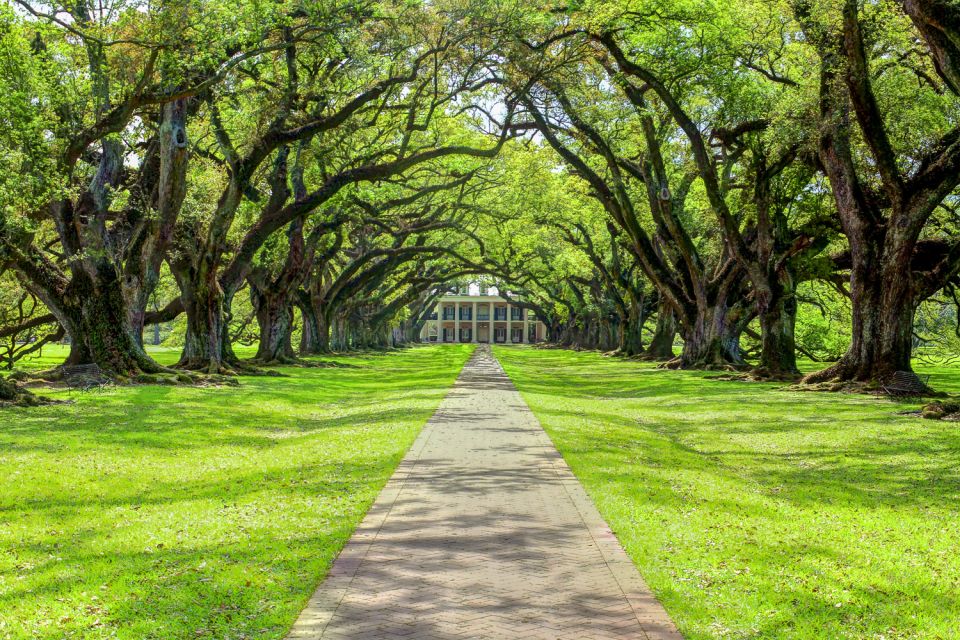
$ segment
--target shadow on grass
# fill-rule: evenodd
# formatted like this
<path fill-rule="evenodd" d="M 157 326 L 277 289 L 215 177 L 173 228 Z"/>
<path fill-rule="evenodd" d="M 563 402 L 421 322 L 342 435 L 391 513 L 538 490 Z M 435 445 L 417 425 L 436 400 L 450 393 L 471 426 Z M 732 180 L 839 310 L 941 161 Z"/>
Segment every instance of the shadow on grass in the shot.
<path fill-rule="evenodd" d="M 498 348 L 497 357 L 688 638 L 748 637 L 817 639 L 826 637 L 901 638 L 952 637 L 960 626 L 960 559 L 950 551 L 960 545 L 960 430 L 953 424 L 895 415 L 913 405 L 857 395 L 789 392 L 776 384 L 716 381 L 706 373 L 657 370 L 650 364 L 605 358 L 589 353 Z M 940 369 L 933 383 L 947 391 L 960 391 L 960 369 Z"/>
<path fill-rule="evenodd" d="M 201 389 L 185 387 L 137 386 L 78 397 L 76 404 L 2 413 L 0 432 L 0 560 L 0 636 L 15 638 L 281 638 L 342 546 L 456 376 L 470 350 L 430 348 L 355 357 L 356 368 L 283 368 L 286 378 L 243 378 L 240 388 Z"/>

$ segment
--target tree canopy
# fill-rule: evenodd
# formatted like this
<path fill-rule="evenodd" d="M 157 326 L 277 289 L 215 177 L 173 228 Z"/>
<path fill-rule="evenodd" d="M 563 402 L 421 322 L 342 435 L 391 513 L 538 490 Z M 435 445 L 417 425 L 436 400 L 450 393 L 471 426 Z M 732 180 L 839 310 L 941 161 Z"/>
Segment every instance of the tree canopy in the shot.
<path fill-rule="evenodd" d="M 748 370 L 760 378 L 797 378 L 797 357 L 836 361 L 806 381 L 872 384 L 911 367 L 911 358 L 956 344 L 960 156 L 960 11 L 951 0 L 742 0 L 588 0 L 581 2 L 364 1 L 246 3 L 203 0 L 157 4 L 133 1 L 58 3 L 16 0 L 0 9 L 0 286 L 0 363 L 10 366 L 52 341 L 68 340 L 70 365 L 95 364 L 117 380 L 170 372 L 144 350 L 145 328 L 161 326 L 184 351 L 176 369 L 207 374 L 257 373 L 268 364 L 296 362 L 301 355 L 415 342 L 438 296 L 464 282 L 490 283 L 543 320 L 554 343 L 662 360 L 670 366 Z M 256 341 L 257 356 L 246 362 L 233 353 L 236 341 Z"/>

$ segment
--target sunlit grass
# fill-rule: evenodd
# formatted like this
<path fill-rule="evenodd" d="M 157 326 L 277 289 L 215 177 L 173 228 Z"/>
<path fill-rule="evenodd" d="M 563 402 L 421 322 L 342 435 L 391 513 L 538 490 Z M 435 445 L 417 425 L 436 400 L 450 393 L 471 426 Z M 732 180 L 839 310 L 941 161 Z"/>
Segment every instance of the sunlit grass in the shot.
<path fill-rule="evenodd" d="M 495 353 L 630 554 L 687 638 L 882 639 L 951 639 L 960 637 L 960 432 L 958 424 L 895 415 L 918 405 L 865 396 L 788 392 L 775 385 L 709 380 L 709 374 L 658 370 L 651 365 L 585 353 L 524 348 L 496 348 Z M 960 393 L 960 370 L 954 368 L 927 369 L 936 388 Z"/>
<path fill-rule="evenodd" d="M 74 400 L 74 404 L 0 411 L 0 638 L 173 638 L 262 639 L 282 637 L 338 552 L 456 376 L 471 351 L 469 345 L 420 347 L 399 352 L 335 358 L 348 367 L 315 369 L 285 368 L 286 378 L 246 377 L 238 389 L 143 386 L 51 394 Z M 64 352 L 48 348 L 43 359 L 28 364 L 36 368 L 57 365 Z M 162 362 L 175 362 L 179 352 L 170 349 L 156 354 Z"/>

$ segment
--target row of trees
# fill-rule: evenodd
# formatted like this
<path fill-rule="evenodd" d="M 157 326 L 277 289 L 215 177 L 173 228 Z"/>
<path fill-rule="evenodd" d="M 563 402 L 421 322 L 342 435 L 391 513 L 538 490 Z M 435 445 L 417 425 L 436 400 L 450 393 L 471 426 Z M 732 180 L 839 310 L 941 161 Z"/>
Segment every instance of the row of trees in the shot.
<path fill-rule="evenodd" d="M 798 368 L 797 322 L 811 307 L 832 315 L 848 304 L 849 350 L 810 380 L 875 381 L 910 367 L 918 308 L 953 291 L 960 265 L 956 207 L 960 174 L 960 13 L 950 0 L 750 0 L 723 4 L 677 0 L 595 0 L 583 3 L 372 2 L 272 3 L 173 2 L 156 7 L 135 2 L 55 4 L 18 0 L 0 11 L 0 144 L 7 169 L 0 177 L 0 277 L 3 283 L 0 357 L 10 364 L 50 341 L 69 339 L 71 364 L 94 363 L 118 376 L 164 371 L 142 348 L 146 325 L 174 321 L 182 330 L 181 369 L 230 374 L 312 353 L 415 339 L 434 301 L 449 283 L 468 278 L 494 281 L 544 318 L 554 342 L 667 360 L 680 367 L 755 368 L 758 376 L 793 377 Z M 253 362 L 237 359 L 232 346 L 255 320 L 258 351 Z M 673 358 L 675 335 L 684 346 Z"/>
<path fill-rule="evenodd" d="M 496 42 L 474 39 L 455 13 L 414 3 L 347 2 L 300 6 L 285 4 L 166 3 L 161 10 L 135 3 L 73 3 L 63 6 L 23 1 L 2 9 L 3 147 L 6 158 L 0 226 L 0 259 L 7 285 L 42 303 L 45 312 L 3 330 L 10 337 L 46 323 L 60 327 L 41 339 L 69 338 L 69 364 L 95 363 L 118 377 L 163 371 L 142 349 L 144 325 L 186 316 L 180 368 L 225 374 L 249 367 L 233 354 L 231 326 L 235 296 L 248 287 L 260 332 L 259 363 L 291 359 L 292 308 L 299 307 L 304 317 L 303 351 L 313 353 L 344 345 L 377 343 L 398 309 L 463 269 L 450 261 L 471 241 L 471 206 L 483 186 L 471 180 L 482 160 L 496 155 L 508 132 L 484 130 L 476 106 L 487 96 Z M 150 310 L 165 279 L 175 282 L 173 295 Z"/>
<path fill-rule="evenodd" d="M 960 144 L 956 57 L 960 13 L 952 3 L 932 0 L 875 2 L 798 0 L 725 4 L 674 2 L 598 2 L 555 22 L 535 36 L 518 37 L 511 71 L 525 86 L 520 98 L 527 121 L 604 212 L 605 223 L 589 228 L 574 216 L 560 222 L 556 239 L 578 246 L 594 264 L 591 279 L 568 276 L 564 283 L 528 272 L 531 290 L 567 308 L 592 308 L 576 325 L 603 349 L 613 343 L 605 326 L 614 317 L 621 328 L 618 346 L 627 353 L 641 352 L 632 335 L 656 299 L 659 331 L 678 330 L 684 345 L 677 365 L 687 367 L 745 367 L 740 337 L 758 329 L 758 373 L 777 377 L 797 375 L 795 327 L 802 283 L 827 282 L 851 301 L 851 342 L 841 359 L 808 380 L 873 381 L 910 368 L 916 309 L 955 281 L 960 264 L 956 211 Z M 633 273 L 642 273 L 653 294 L 643 299 Z"/>

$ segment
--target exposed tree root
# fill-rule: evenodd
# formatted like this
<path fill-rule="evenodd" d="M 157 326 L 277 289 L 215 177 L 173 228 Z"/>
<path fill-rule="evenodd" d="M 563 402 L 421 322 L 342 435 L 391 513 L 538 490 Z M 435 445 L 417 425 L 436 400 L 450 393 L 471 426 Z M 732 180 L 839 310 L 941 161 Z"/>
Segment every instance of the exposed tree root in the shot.
<path fill-rule="evenodd" d="M 326 361 L 312 361 L 298 357 L 282 356 L 277 358 L 269 360 L 254 358 L 245 361 L 245 364 L 257 368 L 262 367 L 285 366 L 304 368 L 319 368 L 336 367 L 337 363 Z M 279 372 L 271 371 L 266 371 L 264 375 L 279 375 Z"/>
<path fill-rule="evenodd" d="M 198 358 L 181 359 L 174 368 L 179 371 L 204 373 L 210 375 L 215 375 L 234 376 L 239 375 L 237 371 L 218 360 Z"/>
<path fill-rule="evenodd" d="M 724 362 L 708 362 L 687 364 L 683 361 L 682 357 L 676 357 L 668 361 L 661 363 L 658 368 L 673 370 L 678 370 L 682 369 L 687 370 L 712 371 L 741 372 L 748 368 L 750 365 Z"/>
<path fill-rule="evenodd" d="M 293 366 L 301 366 L 309 368 L 361 368 L 359 365 L 326 360 L 315 361 L 311 360 L 303 360 L 302 364 Z"/>
<path fill-rule="evenodd" d="M 810 383 L 807 378 L 803 378 L 799 383 L 789 387 L 789 391 L 816 392 L 850 393 L 869 394 L 876 394 L 878 390 L 878 386 L 874 383 L 855 381 L 832 380 Z"/>
<path fill-rule="evenodd" d="M 234 376 L 215 374 L 204 374 L 180 372 L 175 372 L 171 374 L 139 374 L 129 381 L 136 384 L 147 384 L 177 386 L 196 386 L 200 387 L 221 386 L 239 386 L 239 381 Z"/>
<path fill-rule="evenodd" d="M 727 381 L 754 382 L 797 382 L 801 377 L 800 373 L 778 372 L 772 372 L 763 368 L 758 368 L 746 372 L 724 375 L 712 376 L 708 379 Z"/>
<path fill-rule="evenodd" d="M 558 343 L 548 342 L 541 342 L 539 343 L 535 343 L 534 348 L 539 349 L 550 350 L 554 350 L 567 349 L 570 348 L 566 345 Z"/>
<path fill-rule="evenodd" d="M 602 352 L 603 357 L 607 357 L 620 358 L 628 360 L 641 361 L 649 361 L 650 359 L 645 356 L 644 352 L 637 352 L 635 353 L 619 348 L 610 351 Z"/>
<path fill-rule="evenodd" d="M 798 371 L 777 371 L 762 367 L 758 367 L 745 374 L 750 380 L 760 382 L 797 382 L 802 378 L 802 374 Z"/>
<path fill-rule="evenodd" d="M 39 396 L 22 387 L 14 381 L 9 379 L 0 378 L 0 408 L 13 407 L 30 407 L 53 404 L 59 404 L 60 402 L 43 396 Z"/>
<path fill-rule="evenodd" d="M 251 376 L 286 377 L 281 372 L 270 369 L 266 369 L 249 361 L 238 361 L 230 363 L 236 373 L 234 375 Z"/>
<path fill-rule="evenodd" d="M 954 422 L 960 422 L 960 403 L 956 402 L 951 402 L 935 401 L 924 406 L 916 415 L 925 419 L 949 421 Z"/>
<path fill-rule="evenodd" d="M 815 386 L 823 384 L 827 384 L 831 385 L 852 382 L 857 382 L 852 380 L 853 376 L 851 371 L 845 360 L 841 359 L 830 366 L 820 371 L 808 374 L 801 379 L 800 383 L 803 385 L 810 385 Z M 819 390 L 831 391 L 835 389 L 812 389 Z"/>
<path fill-rule="evenodd" d="M 76 388 L 85 389 L 110 385 L 138 385 L 191 386 L 205 387 L 218 386 L 237 386 L 240 382 L 233 376 L 179 371 L 170 369 L 162 373 L 133 373 L 129 375 L 120 375 L 105 373 L 75 377 L 66 376 L 61 368 L 54 369 L 28 374 L 24 372 L 17 372 L 10 376 L 30 387 Z"/>
<path fill-rule="evenodd" d="M 841 361 L 822 371 L 809 374 L 801 379 L 799 383 L 790 388 L 795 391 L 838 392 L 880 395 L 888 395 L 884 387 L 896 387 L 904 383 L 897 382 L 896 376 L 880 379 L 863 379 L 855 376 L 848 365 Z M 910 387 L 895 395 L 899 397 L 923 398 L 928 397 L 946 397 L 946 393 L 936 391 L 923 382 L 911 372 L 906 372 L 909 378 L 916 378 L 908 381 Z"/>
<path fill-rule="evenodd" d="M 175 373 L 186 372 L 194 372 L 211 376 L 231 377 L 240 376 L 271 376 L 278 377 L 284 375 L 279 372 L 265 369 L 250 363 L 237 360 L 233 360 L 229 362 L 203 359 L 182 359 L 175 366 Z"/>
<path fill-rule="evenodd" d="M 652 353 L 648 351 L 644 351 L 644 352 L 631 357 L 635 359 L 646 362 L 670 362 L 678 358 L 673 354 L 668 356 L 660 354 Z"/>

